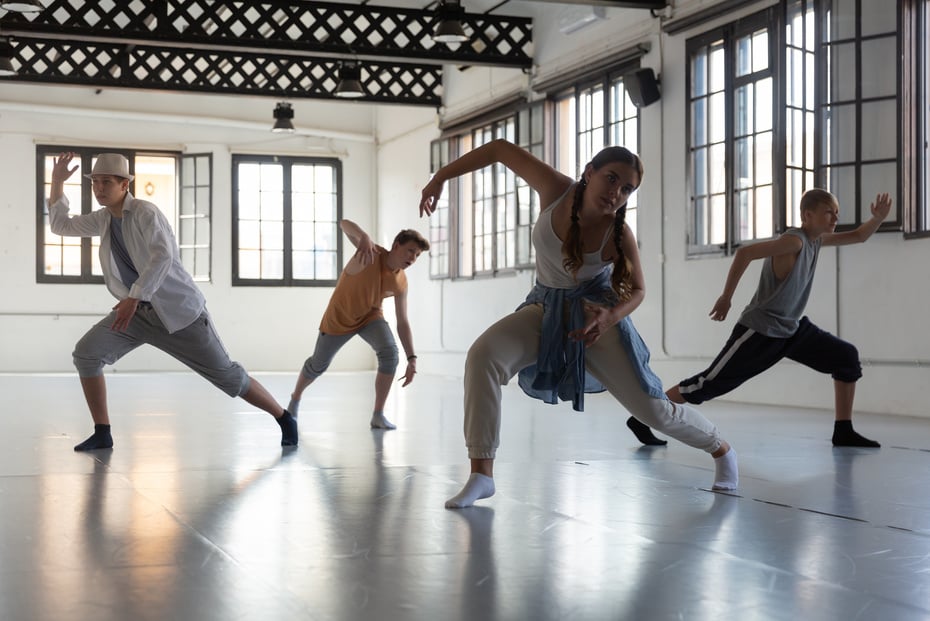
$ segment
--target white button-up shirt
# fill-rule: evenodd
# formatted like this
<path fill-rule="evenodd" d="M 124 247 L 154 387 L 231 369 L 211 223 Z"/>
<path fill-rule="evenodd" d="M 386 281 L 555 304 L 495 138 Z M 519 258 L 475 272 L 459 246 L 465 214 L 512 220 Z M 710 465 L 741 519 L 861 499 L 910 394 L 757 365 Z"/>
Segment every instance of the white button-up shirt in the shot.
<path fill-rule="evenodd" d="M 205 307 L 205 298 L 181 263 L 178 247 L 170 225 L 162 212 L 152 203 L 134 197 L 128 192 L 123 204 L 122 230 L 126 248 L 140 276 L 129 290 L 121 280 L 116 263 L 111 251 L 110 212 L 104 207 L 89 214 L 69 216 L 69 201 L 64 195 L 53 204 L 47 205 L 52 233 L 63 236 L 101 237 L 99 256 L 105 282 L 112 295 L 120 300 L 130 297 L 149 302 L 170 334 L 188 326 L 200 316 Z"/>

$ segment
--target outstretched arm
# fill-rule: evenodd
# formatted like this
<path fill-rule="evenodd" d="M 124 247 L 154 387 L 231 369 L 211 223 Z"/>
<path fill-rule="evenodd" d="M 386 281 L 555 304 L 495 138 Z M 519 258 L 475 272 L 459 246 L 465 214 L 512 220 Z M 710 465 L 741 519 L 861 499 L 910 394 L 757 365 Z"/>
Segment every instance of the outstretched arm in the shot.
<path fill-rule="evenodd" d="M 822 246 L 837 246 L 864 242 L 879 228 L 882 222 L 889 214 L 892 203 L 889 193 L 877 194 L 875 201 L 869 206 L 873 217 L 853 230 L 840 233 L 825 234 L 822 239 Z"/>
<path fill-rule="evenodd" d="M 431 215 L 435 210 L 445 182 L 460 176 L 480 169 L 495 163 L 501 163 L 527 182 L 539 195 L 541 204 L 548 205 L 561 195 L 573 181 L 524 149 L 502 139 L 498 139 L 481 146 L 465 154 L 439 169 L 423 189 L 420 205 L 420 215 Z"/>
<path fill-rule="evenodd" d="M 347 219 L 340 220 L 340 226 L 342 230 L 357 249 L 355 257 L 362 266 L 367 266 L 372 264 L 377 253 L 376 246 L 367 233 L 355 223 Z"/>
<path fill-rule="evenodd" d="M 395 308 L 397 323 L 397 332 L 407 359 L 407 363 L 402 386 L 404 387 L 412 382 L 416 373 L 416 364 L 417 360 L 413 344 L 412 330 L 407 315 L 407 293 L 403 292 L 395 297 Z"/>
<path fill-rule="evenodd" d="M 802 241 L 794 235 L 783 235 L 776 239 L 740 247 L 734 255 L 725 283 L 723 292 L 717 300 L 709 314 L 711 319 L 717 321 L 723 321 L 726 317 L 731 306 L 732 297 L 742 276 L 752 261 L 761 258 L 772 257 L 800 252 Z"/>

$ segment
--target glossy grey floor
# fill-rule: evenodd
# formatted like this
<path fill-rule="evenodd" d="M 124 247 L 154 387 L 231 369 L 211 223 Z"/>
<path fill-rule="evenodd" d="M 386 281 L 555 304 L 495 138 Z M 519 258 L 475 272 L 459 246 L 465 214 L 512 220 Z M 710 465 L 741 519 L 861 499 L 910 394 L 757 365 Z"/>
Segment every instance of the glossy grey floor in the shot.
<path fill-rule="evenodd" d="M 589 397 L 585 414 L 532 402 L 512 387 L 505 388 L 502 442 L 496 466 L 497 495 L 466 511 L 442 508 L 468 475 L 463 445 L 461 380 L 423 375 L 407 389 L 395 389 L 386 413 L 400 428 L 389 432 L 368 429 L 373 374 L 327 374 L 308 390 L 301 408 L 299 449 L 283 451 L 273 419 L 221 394 L 195 375 L 180 374 L 109 375 L 115 449 L 79 455 L 71 448 L 92 430 L 75 376 L 0 376 L 0 432 L 0 618 L 5 621 L 84 620 L 285 620 L 805 619 L 930 619 L 930 420 L 858 413 L 856 429 L 883 442 L 882 450 L 831 448 L 832 415 L 825 411 L 712 403 L 702 408 L 739 452 L 742 484 L 736 494 L 713 493 L 711 458 L 673 441 L 665 448 L 642 448 L 624 426 L 626 415 L 606 394 Z M 258 375 L 279 399 L 286 403 L 293 376 Z"/>

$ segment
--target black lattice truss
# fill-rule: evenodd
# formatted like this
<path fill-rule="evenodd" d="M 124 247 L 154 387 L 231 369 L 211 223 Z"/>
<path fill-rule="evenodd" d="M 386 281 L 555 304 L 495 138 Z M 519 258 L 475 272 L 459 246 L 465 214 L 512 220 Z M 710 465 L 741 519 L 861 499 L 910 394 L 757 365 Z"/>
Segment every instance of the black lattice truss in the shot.
<path fill-rule="evenodd" d="M 327 61 L 313 58 L 251 52 L 232 53 L 195 49 L 181 49 L 88 42 L 43 41 L 18 38 L 14 45 L 19 68 L 17 79 L 21 81 L 101 86 L 148 88 L 216 93 L 262 95 L 291 98 L 330 98 L 338 83 L 339 60 Z M 441 67 L 367 62 L 362 68 L 361 82 L 367 94 L 360 99 L 375 102 L 418 104 L 437 106 L 441 104 Z"/>
<path fill-rule="evenodd" d="M 309 1 L 137 0 L 47 0 L 43 11 L 35 13 L 8 13 L 0 18 L 0 31 L 11 38 L 19 64 L 20 80 L 96 84 L 112 79 L 113 58 L 100 63 L 91 57 L 97 53 L 128 57 L 119 63 L 119 86 L 302 96 L 289 90 L 309 86 L 303 97 L 331 97 L 338 61 L 359 61 L 363 69 L 363 80 L 372 101 L 400 101 L 432 105 L 439 96 L 442 63 L 530 68 L 532 61 L 532 22 L 528 18 L 466 13 L 462 23 L 471 39 L 455 48 L 432 41 L 431 34 L 439 18 L 433 11 Z M 59 62 L 52 49 L 73 58 L 67 67 Z M 182 77 L 203 70 L 208 77 Z"/>

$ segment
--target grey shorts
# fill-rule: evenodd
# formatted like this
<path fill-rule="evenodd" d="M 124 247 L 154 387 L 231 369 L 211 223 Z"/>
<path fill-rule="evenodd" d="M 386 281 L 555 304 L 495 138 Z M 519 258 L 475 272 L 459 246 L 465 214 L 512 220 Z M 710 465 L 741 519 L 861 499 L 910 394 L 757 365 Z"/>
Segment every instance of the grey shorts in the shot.
<path fill-rule="evenodd" d="M 231 360 L 217 333 L 206 310 L 190 325 L 174 333 L 169 333 L 150 304 L 142 302 L 138 307 L 126 330 L 118 332 L 110 328 L 116 317 L 115 310 L 91 328 L 78 342 L 73 353 L 73 361 L 80 377 L 94 377 L 102 375 L 105 365 L 114 363 L 131 351 L 143 344 L 149 344 L 172 356 L 202 376 L 230 396 L 241 396 L 249 390 L 250 378 L 242 366 Z"/>

